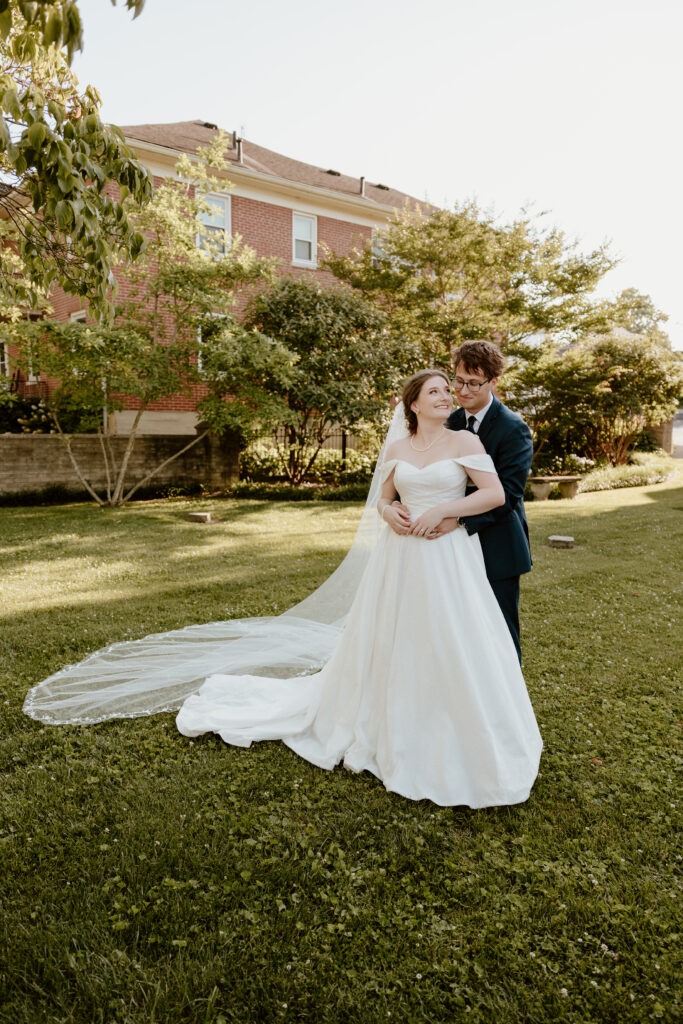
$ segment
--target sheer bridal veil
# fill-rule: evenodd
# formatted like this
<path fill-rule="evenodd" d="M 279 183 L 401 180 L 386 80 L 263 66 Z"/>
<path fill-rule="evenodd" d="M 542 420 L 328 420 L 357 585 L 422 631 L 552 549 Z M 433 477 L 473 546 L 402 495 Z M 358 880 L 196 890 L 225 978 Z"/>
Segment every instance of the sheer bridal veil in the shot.
<path fill-rule="evenodd" d="M 382 485 L 384 456 L 388 446 L 408 433 L 402 403 L 398 403 L 376 465 L 362 517 L 352 547 L 338 568 L 308 597 L 279 616 L 230 620 L 190 626 L 174 631 L 146 636 L 140 640 L 115 643 L 76 664 L 62 669 L 31 689 L 25 699 L 24 712 L 33 718 L 49 724 L 89 724 L 116 718 L 130 718 L 178 709 L 208 676 L 216 674 L 285 677 L 308 675 L 320 669 L 334 649 L 381 525 L 375 510 Z"/>

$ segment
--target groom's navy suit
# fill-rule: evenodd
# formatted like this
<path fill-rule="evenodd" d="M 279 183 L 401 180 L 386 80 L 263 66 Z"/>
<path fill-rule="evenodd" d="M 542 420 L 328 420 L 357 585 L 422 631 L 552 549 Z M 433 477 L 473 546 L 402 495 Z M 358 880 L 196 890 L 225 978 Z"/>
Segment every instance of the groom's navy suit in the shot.
<path fill-rule="evenodd" d="M 532 459 L 533 449 L 531 433 L 524 420 L 494 397 L 479 426 L 478 435 L 486 451 L 491 457 L 505 492 L 505 504 L 482 514 L 461 517 L 461 522 L 470 535 L 477 533 L 480 539 L 487 574 L 516 646 L 521 661 L 519 618 L 519 576 L 532 568 L 528 530 L 523 501 L 523 496 Z M 466 429 L 467 413 L 460 407 L 450 415 L 446 425 L 454 431 Z"/>

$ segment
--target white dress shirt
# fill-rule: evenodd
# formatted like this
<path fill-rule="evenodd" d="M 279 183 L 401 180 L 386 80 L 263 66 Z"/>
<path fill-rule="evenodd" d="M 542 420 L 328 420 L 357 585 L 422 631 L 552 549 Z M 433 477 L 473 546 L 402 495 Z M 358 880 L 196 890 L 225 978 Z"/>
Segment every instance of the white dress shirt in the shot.
<path fill-rule="evenodd" d="M 475 422 L 473 425 L 473 433 L 478 433 L 481 423 L 481 422 L 491 406 L 494 397 L 490 394 L 487 404 L 477 412 L 470 412 L 464 409 L 465 415 L 465 421 L 468 425 L 471 416 L 475 416 Z"/>

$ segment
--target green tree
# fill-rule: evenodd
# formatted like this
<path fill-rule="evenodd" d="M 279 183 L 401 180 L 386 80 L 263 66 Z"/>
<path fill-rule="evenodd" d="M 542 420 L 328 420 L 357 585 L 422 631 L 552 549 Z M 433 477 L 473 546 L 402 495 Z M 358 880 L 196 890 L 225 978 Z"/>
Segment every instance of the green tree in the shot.
<path fill-rule="evenodd" d="M 415 354 L 410 347 L 396 343 L 384 329 L 384 317 L 376 308 L 350 289 L 330 289 L 302 279 L 286 278 L 254 297 L 246 311 L 245 324 L 275 339 L 298 357 L 291 381 L 278 392 L 288 407 L 281 424 L 286 427 L 286 439 L 281 446 L 282 462 L 289 480 L 298 484 L 310 472 L 320 451 L 334 430 L 356 428 L 364 422 L 379 422 L 388 412 L 388 400 Z"/>
<path fill-rule="evenodd" d="M 18 17 L 27 25 L 36 31 L 38 37 L 44 46 L 54 45 L 64 49 L 70 62 L 75 51 L 83 48 L 83 29 L 77 0 L 0 0 L 0 33 L 6 35 L 15 24 Z M 145 0 L 123 0 L 125 7 L 132 11 L 135 19 L 144 8 Z M 110 0 L 112 6 L 117 6 L 118 0 Z"/>
<path fill-rule="evenodd" d="M 671 349 L 671 341 L 663 327 L 669 318 L 665 313 L 657 309 L 651 297 L 632 287 L 621 291 L 614 299 L 597 305 L 597 312 L 605 321 L 609 329 L 620 328 L 636 335 L 642 336 L 657 342 L 666 348 Z"/>
<path fill-rule="evenodd" d="M 506 227 L 501 225 L 471 202 L 449 211 L 403 211 L 371 242 L 347 256 L 328 255 L 326 264 L 340 280 L 359 290 L 383 309 L 396 333 L 419 344 L 424 362 L 449 365 L 451 349 L 467 338 L 494 338 L 509 352 L 525 353 L 527 339 L 534 334 L 549 333 L 573 337 L 592 312 L 591 294 L 598 281 L 615 263 L 603 247 L 584 255 L 559 230 L 542 228 L 538 220 L 525 216 Z"/>
<path fill-rule="evenodd" d="M 92 306 L 108 309 L 111 265 L 121 254 L 135 259 L 144 241 L 129 217 L 128 196 L 140 205 L 151 198 L 151 181 L 146 171 L 126 147 L 119 129 L 103 124 L 99 115 L 100 97 L 92 86 L 81 91 L 68 63 L 75 48 L 81 46 L 82 32 L 78 5 L 72 0 L 32 1 L 0 0 L 0 314 L 15 319 L 22 307 L 47 305 L 46 295 L 55 283 L 69 292 L 89 297 Z M 125 5 L 139 14 L 141 0 L 128 0 Z"/>
<path fill-rule="evenodd" d="M 551 459 L 566 460 L 568 456 L 584 456 L 594 460 L 618 465 L 626 463 L 636 441 L 649 424 L 662 422 L 674 413 L 683 392 L 683 367 L 674 355 L 656 342 L 616 329 L 612 333 L 591 336 L 563 349 L 548 343 L 537 355 L 505 377 L 505 391 L 508 401 L 524 416 L 534 432 L 535 468 L 540 471 Z"/>
<path fill-rule="evenodd" d="M 243 445 L 251 433 L 269 428 L 287 412 L 285 402 L 276 395 L 290 380 L 295 357 L 283 345 L 239 324 L 232 313 L 237 289 L 270 276 L 272 266 L 234 239 L 227 253 L 215 253 L 209 238 L 204 247 L 197 246 L 197 235 L 203 233 L 199 216 L 205 205 L 201 195 L 226 186 L 214 177 L 225 141 L 220 135 L 196 164 L 182 159 L 177 166 L 177 178 L 163 181 L 150 203 L 135 213 L 134 226 L 147 239 L 144 253 L 135 265 L 121 267 L 127 278 L 125 294 L 115 308 L 115 322 L 69 323 L 47 321 L 15 323 L 13 333 L 23 365 L 60 382 L 47 403 L 56 431 L 61 435 L 81 483 L 99 505 L 123 505 L 171 459 L 151 469 L 144 478 L 126 491 L 127 471 L 144 412 L 154 403 L 175 394 L 191 394 L 205 423 L 194 440 L 174 454 L 175 459 L 212 430 L 219 432 L 231 431 Z M 107 486 L 100 494 L 77 465 L 70 436 L 61 424 L 65 412 L 80 411 L 82 425 L 99 433 Z M 106 419 L 123 408 L 136 410 L 122 460 L 117 465 L 106 428 Z"/>

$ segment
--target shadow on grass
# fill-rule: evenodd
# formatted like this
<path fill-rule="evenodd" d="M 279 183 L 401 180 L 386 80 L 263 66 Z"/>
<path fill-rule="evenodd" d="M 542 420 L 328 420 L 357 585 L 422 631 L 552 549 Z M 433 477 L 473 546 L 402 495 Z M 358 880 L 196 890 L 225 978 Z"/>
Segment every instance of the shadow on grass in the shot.
<path fill-rule="evenodd" d="M 665 489 L 655 487 L 646 489 L 644 492 L 650 500 L 658 502 L 666 505 L 675 511 L 683 511 L 683 486 Z"/>

